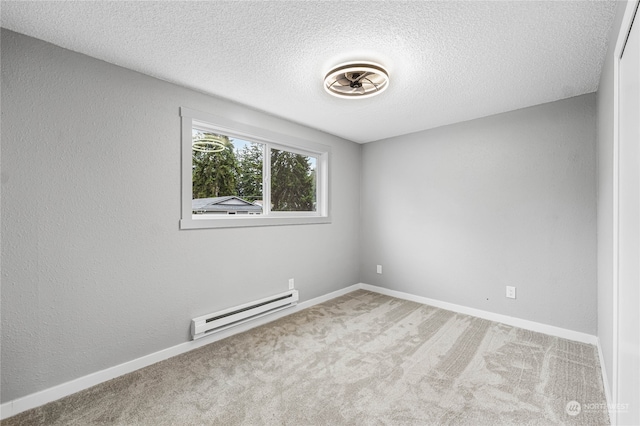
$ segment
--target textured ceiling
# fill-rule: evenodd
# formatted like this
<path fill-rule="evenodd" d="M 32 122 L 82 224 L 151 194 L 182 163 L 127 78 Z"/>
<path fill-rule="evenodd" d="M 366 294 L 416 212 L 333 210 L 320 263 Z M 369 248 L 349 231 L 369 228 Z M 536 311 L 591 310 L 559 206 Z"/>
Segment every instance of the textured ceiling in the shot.
<path fill-rule="evenodd" d="M 615 1 L 463 1 L 360 2 L 335 1 L 158 1 L 89 1 L 81 2 L 1 1 L 1 26 L 6 28 L 149 75 L 227 99 L 360 143 L 368 142 L 596 91 L 615 7 Z M 388 91 L 369 99 L 338 99 L 323 91 L 323 75 L 335 65 L 353 60 L 375 61 L 385 66 L 391 75 Z"/>

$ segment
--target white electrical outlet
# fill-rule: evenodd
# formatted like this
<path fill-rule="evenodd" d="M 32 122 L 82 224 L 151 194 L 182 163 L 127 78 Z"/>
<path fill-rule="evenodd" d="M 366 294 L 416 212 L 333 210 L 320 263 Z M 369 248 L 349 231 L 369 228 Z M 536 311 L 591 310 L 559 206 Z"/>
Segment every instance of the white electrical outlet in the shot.
<path fill-rule="evenodd" d="M 506 297 L 509 298 L 516 299 L 516 288 L 513 286 L 506 286 Z"/>
<path fill-rule="evenodd" d="M 377 265 L 377 266 L 376 270 L 378 274 L 382 274 L 382 265 Z"/>
<path fill-rule="evenodd" d="M 294 280 L 294 278 L 290 278 L 288 282 L 289 284 L 288 283 L 289 287 L 289 290 L 293 290 L 295 285 Z"/>

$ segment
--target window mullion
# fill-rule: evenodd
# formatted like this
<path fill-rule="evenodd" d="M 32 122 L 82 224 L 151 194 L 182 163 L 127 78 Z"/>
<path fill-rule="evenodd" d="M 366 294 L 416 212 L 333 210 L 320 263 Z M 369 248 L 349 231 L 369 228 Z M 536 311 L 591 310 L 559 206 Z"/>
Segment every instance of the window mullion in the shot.
<path fill-rule="evenodd" d="M 268 216 L 271 212 L 271 159 L 270 152 L 271 148 L 269 143 L 264 143 L 263 146 L 263 189 L 263 214 Z"/>

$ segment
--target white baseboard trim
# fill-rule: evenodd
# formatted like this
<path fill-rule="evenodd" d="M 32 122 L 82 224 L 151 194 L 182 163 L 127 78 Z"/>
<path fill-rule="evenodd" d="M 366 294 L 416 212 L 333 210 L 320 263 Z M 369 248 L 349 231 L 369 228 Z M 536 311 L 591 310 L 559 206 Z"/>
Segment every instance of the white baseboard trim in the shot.
<path fill-rule="evenodd" d="M 532 321 L 495 313 L 437 300 L 376 286 L 360 283 L 359 288 L 398 298 L 412 301 L 456 312 L 481 318 L 521 328 L 571 340 L 590 344 L 597 345 L 597 337 L 589 334 L 566 329 Z"/>
<path fill-rule="evenodd" d="M 48 403 L 104 382 L 153 364 L 248 330 L 265 324 L 299 311 L 359 289 L 360 285 L 356 284 L 300 303 L 295 306 L 257 319 L 194 341 L 189 341 L 94 373 L 67 382 L 5 403 L 0 405 L 0 421 L 22 412 Z"/>
<path fill-rule="evenodd" d="M 598 356 L 599 357 L 601 373 L 607 406 L 610 407 L 615 407 L 612 397 L 611 390 L 609 386 L 608 378 L 605 366 L 604 358 L 599 338 L 597 338 L 597 342 Z M 613 410 L 609 409 L 610 421 L 612 425 L 616 425 L 616 417 L 617 413 Z"/>
<path fill-rule="evenodd" d="M 593 344 L 598 347 L 601 364 L 604 366 L 599 342 L 596 336 L 535 322 L 427 298 L 363 283 L 359 283 L 300 303 L 293 307 L 220 332 L 199 340 L 189 341 L 70 381 L 5 403 L 0 405 L 0 420 L 13 416 L 22 412 L 45 404 L 142 368 L 251 329 L 268 323 L 299 311 L 360 289 L 366 290 L 398 298 L 412 301 L 521 328 L 585 343 Z M 605 390 L 607 401 L 611 402 L 610 395 L 606 379 L 606 371 L 602 368 Z"/>
<path fill-rule="evenodd" d="M 352 292 L 356 290 L 360 289 L 360 284 L 355 284 L 350 286 L 315 298 L 304 302 L 298 303 L 295 312 L 315 305 L 344 295 Z"/>

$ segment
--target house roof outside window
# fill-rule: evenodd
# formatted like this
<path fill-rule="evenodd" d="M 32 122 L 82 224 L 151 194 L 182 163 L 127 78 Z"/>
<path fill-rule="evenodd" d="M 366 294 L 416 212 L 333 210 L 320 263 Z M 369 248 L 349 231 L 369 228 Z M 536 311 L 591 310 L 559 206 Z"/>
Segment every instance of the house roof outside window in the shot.
<path fill-rule="evenodd" d="M 231 214 L 238 213 L 262 213 L 262 208 L 260 205 L 252 203 L 236 196 L 225 196 L 223 197 L 219 197 L 195 199 L 192 200 L 192 210 L 194 214 L 200 214 L 223 213 Z"/>

